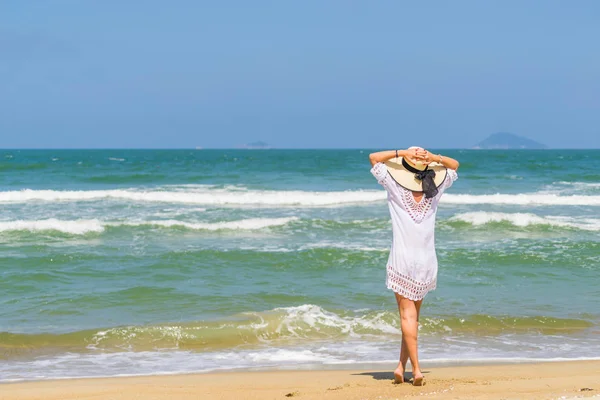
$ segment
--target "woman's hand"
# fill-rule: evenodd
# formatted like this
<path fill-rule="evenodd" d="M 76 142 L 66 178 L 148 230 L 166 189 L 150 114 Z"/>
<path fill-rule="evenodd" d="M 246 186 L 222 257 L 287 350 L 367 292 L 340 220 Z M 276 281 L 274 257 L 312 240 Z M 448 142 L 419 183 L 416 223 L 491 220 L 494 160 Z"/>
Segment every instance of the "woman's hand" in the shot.
<path fill-rule="evenodd" d="M 411 148 L 403 151 L 406 152 L 405 158 L 407 158 L 413 162 L 414 163 L 420 163 L 427 164 L 431 161 L 427 161 L 426 157 L 428 153 L 425 149 L 421 148 Z"/>
<path fill-rule="evenodd" d="M 424 149 L 422 149 L 422 153 L 421 154 L 422 158 L 422 162 L 427 165 L 433 162 L 440 162 L 440 157 L 439 155 L 435 155 Z"/>
<path fill-rule="evenodd" d="M 424 149 L 422 149 L 424 153 L 422 156 L 423 160 L 422 162 L 428 165 L 433 162 L 438 163 L 445 167 L 450 169 L 457 170 L 460 165 L 458 161 L 452 158 L 445 156 L 433 154 Z"/>

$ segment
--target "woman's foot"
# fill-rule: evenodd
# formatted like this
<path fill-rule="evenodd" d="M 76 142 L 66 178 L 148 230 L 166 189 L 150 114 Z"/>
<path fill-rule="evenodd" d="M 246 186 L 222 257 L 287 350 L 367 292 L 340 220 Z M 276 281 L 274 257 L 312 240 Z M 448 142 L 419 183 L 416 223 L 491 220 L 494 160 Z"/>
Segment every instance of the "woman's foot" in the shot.
<path fill-rule="evenodd" d="M 420 372 L 416 373 L 413 373 L 413 381 L 412 379 L 413 386 L 424 386 L 425 384 L 425 382 L 424 375 Z"/>
<path fill-rule="evenodd" d="M 394 382 L 395 384 L 399 384 L 404 383 L 404 369 L 400 366 L 398 366 L 394 372 Z"/>

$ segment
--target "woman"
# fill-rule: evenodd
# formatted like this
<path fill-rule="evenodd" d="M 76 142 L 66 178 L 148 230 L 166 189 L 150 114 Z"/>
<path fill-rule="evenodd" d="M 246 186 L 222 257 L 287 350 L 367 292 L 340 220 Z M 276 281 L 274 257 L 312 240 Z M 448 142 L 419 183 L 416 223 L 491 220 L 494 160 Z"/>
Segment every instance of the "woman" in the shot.
<path fill-rule="evenodd" d="M 389 150 L 370 154 L 371 172 L 386 190 L 393 228 L 393 241 L 387 264 L 387 287 L 394 291 L 401 319 L 402 342 L 399 362 L 394 374 L 396 383 L 402 383 L 407 362 L 410 357 L 413 376 L 413 385 L 420 386 L 424 384 L 424 377 L 420 368 L 418 359 L 417 340 L 419 314 L 423 299 L 428 292 L 436 288 L 438 264 L 434 244 L 434 230 L 436 213 L 439 200 L 444 192 L 457 178 L 458 161 L 446 156 L 432 154 L 423 148 L 412 147 L 405 150 Z"/>

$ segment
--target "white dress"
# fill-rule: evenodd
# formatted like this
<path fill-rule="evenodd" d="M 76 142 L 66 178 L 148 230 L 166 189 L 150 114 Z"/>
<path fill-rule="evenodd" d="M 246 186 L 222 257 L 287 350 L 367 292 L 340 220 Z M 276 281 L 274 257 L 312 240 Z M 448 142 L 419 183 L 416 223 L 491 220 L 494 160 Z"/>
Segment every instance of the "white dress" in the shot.
<path fill-rule="evenodd" d="M 423 197 L 420 202 L 416 202 L 411 191 L 397 184 L 389 174 L 386 167 L 383 163 L 376 163 L 370 171 L 386 190 L 393 229 L 393 240 L 387 264 L 387 277 L 386 282 L 387 288 L 402 296 L 415 301 L 423 299 L 428 292 L 436 288 L 438 266 L 434 240 L 434 234 L 436 213 L 439 201 L 445 190 L 450 187 L 458 177 L 456 171 L 449 169 L 445 180 L 438 188 L 438 193 L 435 197 L 427 199 Z"/>

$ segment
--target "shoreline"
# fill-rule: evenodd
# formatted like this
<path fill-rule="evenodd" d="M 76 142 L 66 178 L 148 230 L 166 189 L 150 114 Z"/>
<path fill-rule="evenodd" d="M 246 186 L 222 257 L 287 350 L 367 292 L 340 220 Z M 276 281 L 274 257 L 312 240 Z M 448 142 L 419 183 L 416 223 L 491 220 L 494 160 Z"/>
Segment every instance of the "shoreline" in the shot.
<path fill-rule="evenodd" d="M 17 384 L 38 383 L 56 381 L 110 379 L 133 378 L 143 378 L 194 375 L 240 373 L 306 372 L 353 371 L 373 370 L 382 371 L 388 370 L 392 371 L 396 365 L 396 361 L 381 361 L 353 362 L 322 364 L 291 364 L 285 365 L 248 367 L 212 369 L 207 370 L 171 371 L 164 371 L 152 373 L 129 373 L 110 375 L 96 375 L 53 377 L 46 377 L 15 379 L 0 380 L 0 388 L 9 384 Z M 532 365 L 562 363 L 593 362 L 600 362 L 600 357 L 558 358 L 510 358 L 453 359 L 427 359 L 421 360 L 421 364 L 431 368 L 491 367 L 498 366 L 523 365 Z"/>
<path fill-rule="evenodd" d="M 99 398 L 122 399 L 142 398 L 147 399 L 280 399 L 294 397 L 305 399 L 387 399 L 420 397 L 443 398 L 561 398 L 600 397 L 600 360 L 583 361 L 558 361 L 539 363 L 530 363 L 433 367 L 425 363 L 426 386 L 414 387 L 408 383 L 397 385 L 392 384 L 393 373 L 389 367 L 319 370 L 282 370 L 240 371 L 234 370 L 200 373 L 99 378 L 71 378 L 37 381 L 0 383 L 0 400 L 24 399 L 95 399 Z"/>

